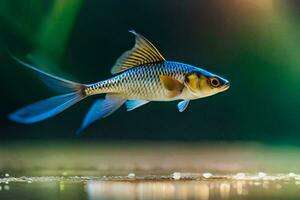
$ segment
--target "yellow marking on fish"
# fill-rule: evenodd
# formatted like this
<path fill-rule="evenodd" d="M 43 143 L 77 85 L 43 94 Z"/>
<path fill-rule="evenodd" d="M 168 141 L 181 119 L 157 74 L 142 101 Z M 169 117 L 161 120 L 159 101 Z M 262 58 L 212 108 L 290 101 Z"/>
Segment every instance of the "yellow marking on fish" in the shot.
<path fill-rule="evenodd" d="M 162 83 L 165 89 L 166 89 L 170 92 L 169 95 L 170 97 L 174 97 L 178 95 L 182 92 L 184 85 L 182 83 L 175 79 L 169 76 L 164 75 L 160 75 L 160 80 Z"/>

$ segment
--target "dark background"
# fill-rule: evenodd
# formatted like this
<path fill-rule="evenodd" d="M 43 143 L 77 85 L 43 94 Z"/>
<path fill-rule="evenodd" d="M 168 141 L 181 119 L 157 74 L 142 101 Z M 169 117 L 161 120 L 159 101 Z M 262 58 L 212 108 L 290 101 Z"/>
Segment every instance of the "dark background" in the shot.
<path fill-rule="evenodd" d="M 110 77 L 110 68 L 121 54 L 132 47 L 134 43 L 134 37 L 126 31 L 134 29 L 144 35 L 157 46 L 166 59 L 188 63 L 208 70 L 224 77 L 232 82 L 230 90 L 211 97 L 192 101 L 188 109 L 183 114 L 177 111 L 176 102 L 154 102 L 132 112 L 126 112 L 123 107 L 111 116 L 98 122 L 85 131 L 79 139 L 89 139 L 94 138 L 100 141 L 104 139 L 128 140 L 210 140 L 214 141 L 233 140 L 242 140 L 286 144 L 300 144 L 300 25 L 300 7 L 298 1 L 252 0 L 209 0 L 205 1 L 189 0 L 166 0 L 140 1 L 106 0 L 102 1 L 88 0 L 1 0 L 0 5 L 0 34 L 1 38 L 0 71 L 1 99 L 0 140 L 38 139 L 53 139 L 57 138 L 76 139 L 75 133 L 89 107 L 97 97 L 93 97 L 81 102 L 59 115 L 46 121 L 32 125 L 22 125 L 7 121 L 7 114 L 27 104 L 55 95 L 35 77 L 33 73 L 13 61 L 7 54 L 7 47 L 19 57 L 27 60 L 54 74 L 79 82 L 90 83 Z"/>

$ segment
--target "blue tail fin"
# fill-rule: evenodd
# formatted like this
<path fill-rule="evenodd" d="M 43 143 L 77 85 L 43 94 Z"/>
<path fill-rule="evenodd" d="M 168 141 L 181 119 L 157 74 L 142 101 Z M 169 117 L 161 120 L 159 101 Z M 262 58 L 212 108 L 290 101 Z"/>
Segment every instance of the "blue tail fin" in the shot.
<path fill-rule="evenodd" d="M 52 75 L 42 71 L 22 61 L 17 58 L 12 56 L 17 62 L 35 71 L 45 84 L 50 88 L 60 93 L 64 93 L 64 94 L 43 100 L 20 109 L 15 112 L 10 114 L 9 117 L 10 120 L 21 123 L 33 123 L 41 121 L 51 117 L 63 111 L 86 97 L 84 90 L 86 86 L 82 84 L 69 81 Z"/>
<path fill-rule="evenodd" d="M 70 93 L 57 96 L 44 100 L 35 103 L 24 107 L 9 115 L 9 119 L 16 122 L 28 124 L 31 123 L 35 123 L 49 118 L 61 112 L 83 99 L 83 97 L 80 93 L 74 92 L 75 93 Z"/>

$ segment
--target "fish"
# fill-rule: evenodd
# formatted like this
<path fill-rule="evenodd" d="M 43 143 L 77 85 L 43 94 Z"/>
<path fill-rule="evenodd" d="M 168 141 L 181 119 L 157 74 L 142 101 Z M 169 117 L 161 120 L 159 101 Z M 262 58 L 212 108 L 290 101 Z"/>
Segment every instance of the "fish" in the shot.
<path fill-rule="evenodd" d="M 187 64 L 174 61 L 167 61 L 157 48 L 147 39 L 142 35 L 132 30 L 130 31 L 135 37 L 135 43 L 133 48 L 123 53 L 117 60 L 111 69 L 112 77 L 92 84 L 84 84 L 75 82 L 53 75 L 41 70 L 37 67 L 27 63 L 14 56 L 11 57 L 20 64 L 34 71 L 44 84 L 59 94 L 59 95 L 40 101 L 24 107 L 10 114 L 9 119 L 18 123 L 29 124 L 43 121 L 60 113 L 77 103 L 88 97 L 96 95 L 105 94 L 105 98 L 100 98 L 95 101 L 85 116 L 81 125 L 77 133 L 80 133 L 93 123 L 110 115 L 120 108 L 124 103 L 128 111 L 132 111 L 150 102 L 157 101 L 172 101 L 179 100 L 177 107 L 179 112 L 186 110 L 191 100 L 207 97 L 227 90 L 230 86 L 229 81 L 220 76 L 198 67 Z"/>

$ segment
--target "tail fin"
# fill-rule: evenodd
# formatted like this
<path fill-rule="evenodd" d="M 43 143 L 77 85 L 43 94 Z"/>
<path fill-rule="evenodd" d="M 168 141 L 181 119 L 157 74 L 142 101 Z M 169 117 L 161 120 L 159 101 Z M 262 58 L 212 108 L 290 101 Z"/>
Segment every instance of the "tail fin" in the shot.
<path fill-rule="evenodd" d="M 49 118 L 63 111 L 78 102 L 84 98 L 81 94 L 77 92 L 72 92 L 74 93 L 70 93 L 49 98 L 27 106 L 16 111 L 16 112 L 12 113 L 9 115 L 9 119 L 16 122 L 28 124 L 31 123 L 35 123 Z"/>
<path fill-rule="evenodd" d="M 71 106 L 80 101 L 86 97 L 84 90 L 86 86 L 82 84 L 69 81 L 47 73 L 42 71 L 38 69 L 33 66 L 26 63 L 13 56 L 12 56 L 17 62 L 33 70 L 41 79 L 48 87 L 59 93 L 64 93 L 64 94 L 43 100 L 20 109 L 13 113 L 9 114 L 9 119 L 21 123 L 33 123 L 41 121 L 47 119 L 56 115 L 60 113 Z"/>

